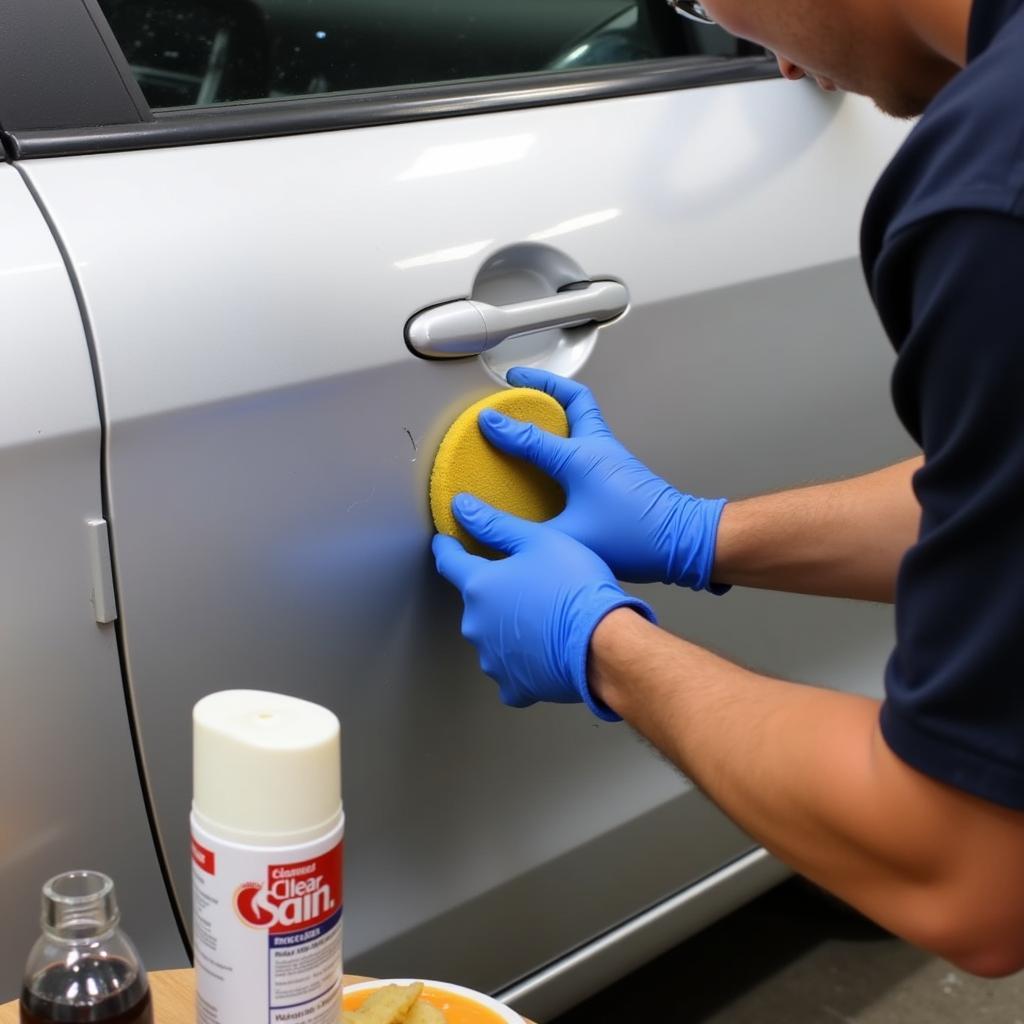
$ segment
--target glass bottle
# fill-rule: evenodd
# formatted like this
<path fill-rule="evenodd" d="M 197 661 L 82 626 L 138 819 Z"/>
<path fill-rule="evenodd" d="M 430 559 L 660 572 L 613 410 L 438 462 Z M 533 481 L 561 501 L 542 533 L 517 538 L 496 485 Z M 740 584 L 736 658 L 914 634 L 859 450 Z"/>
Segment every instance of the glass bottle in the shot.
<path fill-rule="evenodd" d="M 59 875 L 44 884 L 42 896 L 42 935 L 31 951 L 26 968 L 20 1002 L 21 1024 L 95 1024 L 152 1024 L 152 1008 L 148 979 L 134 946 L 119 927 L 120 916 L 112 879 L 96 871 L 75 871 Z"/>

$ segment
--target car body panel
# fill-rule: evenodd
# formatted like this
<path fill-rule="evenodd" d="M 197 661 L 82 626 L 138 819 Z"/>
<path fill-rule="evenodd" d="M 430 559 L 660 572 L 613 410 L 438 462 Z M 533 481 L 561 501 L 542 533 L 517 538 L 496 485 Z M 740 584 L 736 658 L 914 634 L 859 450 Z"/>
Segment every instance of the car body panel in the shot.
<path fill-rule="evenodd" d="M 16 169 L 0 163 L 0 221 L 5 227 L 0 251 L 0 306 L 5 314 L 0 339 L 0 530 L 3 572 L 0 588 L 0 738 L 5 764 L 0 792 L 0 916 L 6 924 L 0 942 L 0 1002 L 17 996 L 30 947 L 39 932 L 41 887 L 48 878 L 65 870 L 96 867 L 115 877 L 127 927 L 149 961 L 177 967 L 186 963 L 150 833 L 126 713 L 114 626 L 97 624 L 93 606 L 87 520 L 102 517 L 100 425 L 93 374 L 77 303 L 60 253 L 36 203 Z"/>
<path fill-rule="evenodd" d="M 763 849 L 758 848 L 646 911 L 641 913 L 499 994 L 499 998 L 530 1019 L 546 1020 L 576 1005 L 676 946 L 685 939 L 791 875 L 787 868 Z"/>
<path fill-rule="evenodd" d="M 189 706 L 208 691 L 236 686 L 283 690 L 329 705 L 342 717 L 348 825 L 346 967 L 381 973 L 443 975 L 492 991 L 510 985 L 749 852 L 752 843 L 628 731 L 569 707 L 504 710 L 458 632 L 459 598 L 433 572 L 426 495 L 432 453 L 455 413 L 497 386 L 479 359 L 426 363 L 405 348 L 402 327 L 417 309 L 469 295 L 484 261 L 519 243 L 556 249 L 593 276 L 622 279 L 633 297 L 627 316 L 587 336 L 592 349 L 580 376 L 593 386 L 617 434 L 657 471 L 697 493 L 737 495 L 871 468 L 910 452 L 885 398 L 891 358 L 867 300 L 857 261 L 857 220 L 870 185 L 906 129 L 855 98 L 824 97 L 809 86 L 767 81 L 452 119 L 237 143 L 34 161 L 25 169 L 67 248 L 93 332 L 107 428 L 107 469 L 127 672 L 159 834 L 181 903 L 188 906 Z M 643 587 L 665 626 L 775 673 L 862 691 L 877 690 L 892 637 L 891 609 L 737 591 L 722 599 Z M 539 366 L 562 341 L 554 336 L 532 351 Z"/>

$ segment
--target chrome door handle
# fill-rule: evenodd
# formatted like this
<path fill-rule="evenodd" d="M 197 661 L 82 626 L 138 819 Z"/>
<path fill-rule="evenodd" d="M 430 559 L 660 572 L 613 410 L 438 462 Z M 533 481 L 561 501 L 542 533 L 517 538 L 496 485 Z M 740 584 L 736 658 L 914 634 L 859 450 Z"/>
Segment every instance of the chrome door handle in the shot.
<path fill-rule="evenodd" d="M 509 338 L 556 328 L 563 328 L 610 321 L 621 315 L 629 304 L 629 295 L 625 286 L 616 281 L 602 280 L 571 285 L 553 295 L 502 306 L 496 306 L 470 299 L 460 300 L 429 308 L 414 315 L 407 323 L 405 333 L 407 344 L 415 353 L 428 358 L 455 358 L 478 354 L 494 347 Z"/>

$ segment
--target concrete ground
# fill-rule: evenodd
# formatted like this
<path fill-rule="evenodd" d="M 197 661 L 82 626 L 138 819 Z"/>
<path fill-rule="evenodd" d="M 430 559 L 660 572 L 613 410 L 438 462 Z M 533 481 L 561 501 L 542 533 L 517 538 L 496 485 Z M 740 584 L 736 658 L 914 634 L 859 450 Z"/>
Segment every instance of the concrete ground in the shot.
<path fill-rule="evenodd" d="M 1024 973 L 998 982 L 979 980 L 898 940 L 800 881 L 793 879 L 550 1023 L 554 1024 L 806 1024 L 1024 1024 Z"/>

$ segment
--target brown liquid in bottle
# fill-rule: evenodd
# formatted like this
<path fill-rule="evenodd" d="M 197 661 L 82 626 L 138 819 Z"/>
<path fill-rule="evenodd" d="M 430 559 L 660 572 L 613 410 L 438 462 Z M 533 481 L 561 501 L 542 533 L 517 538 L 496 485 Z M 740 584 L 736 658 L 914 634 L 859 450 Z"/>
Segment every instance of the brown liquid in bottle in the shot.
<path fill-rule="evenodd" d="M 113 957 L 97 957 L 83 956 L 72 965 L 57 963 L 48 966 L 33 979 L 31 987 L 22 989 L 20 1005 L 20 1024 L 141 1024 L 153 1024 L 151 997 L 148 984 L 126 961 Z M 91 993 L 110 992 L 106 997 L 98 999 Z"/>

